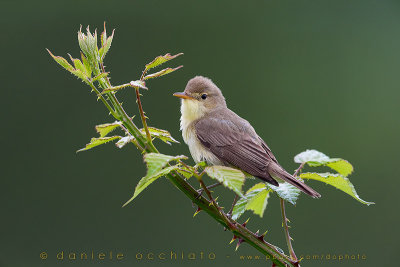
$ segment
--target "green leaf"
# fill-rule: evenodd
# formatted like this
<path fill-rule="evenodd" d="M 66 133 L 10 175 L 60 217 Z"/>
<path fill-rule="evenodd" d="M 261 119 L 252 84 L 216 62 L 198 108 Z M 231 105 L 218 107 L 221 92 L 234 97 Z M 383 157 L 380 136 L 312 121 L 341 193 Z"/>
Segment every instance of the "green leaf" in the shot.
<path fill-rule="evenodd" d="M 181 159 L 187 159 L 187 157 L 182 155 L 178 156 L 173 156 L 156 153 L 148 153 L 144 155 L 144 160 L 147 166 L 147 172 L 146 176 L 142 178 L 136 186 L 134 194 L 123 206 L 125 206 L 129 203 L 135 198 L 148 186 L 153 182 L 160 177 L 165 175 L 171 172 L 171 171 L 179 169 L 179 165 L 171 166 L 164 168 L 169 162 L 174 161 L 178 161 Z"/>
<path fill-rule="evenodd" d="M 154 59 L 154 60 L 147 64 L 146 65 L 146 70 L 148 70 L 152 68 L 154 68 L 164 63 L 177 57 L 181 55 L 183 55 L 183 53 L 180 53 L 172 56 L 168 53 L 163 56 L 159 56 Z"/>
<path fill-rule="evenodd" d="M 178 141 L 173 138 L 169 132 L 165 130 L 159 129 L 152 127 L 148 127 L 149 132 L 152 138 L 158 138 L 164 142 L 168 144 L 172 144 L 169 142 L 179 143 Z M 144 129 L 142 127 L 141 131 L 144 136 L 146 134 Z"/>
<path fill-rule="evenodd" d="M 202 162 L 198 162 L 194 167 L 196 170 L 200 167 L 203 168 L 207 166 L 207 162 L 205 161 L 200 161 Z"/>
<path fill-rule="evenodd" d="M 137 197 L 143 190 L 156 180 L 161 177 L 165 175 L 166 175 L 172 171 L 177 169 L 178 168 L 175 164 L 175 166 L 172 166 L 162 169 L 150 174 L 149 173 L 144 177 L 140 180 L 135 189 L 134 195 L 122 206 L 124 207 Z"/>
<path fill-rule="evenodd" d="M 100 134 L 100 137 L 105 137 L 106 135 L 122 125 L 122 122 L 118 121 L 113 122 L 115 123 L 108 123 L 95 126 L 96 131 Z"/>
<path fill-rule="evenodd" d="M 316 163 L 329 161 L 330 158 L 326 155 L 323 153 L 313 149 L 311 150 L 307 150 L 303 152 L 300 153 L 294 157 L 294 161 L 297 163 L 309 163 L 316 162 Z"/>
<path fill-rule="evenodd" d="M 312 167 L 325 166 L 329 167 L 334 170 L 343 175 L 346 176 L 350 175 L 353 171 L 353 166 L 346 160 L 339 158 L 331 158 L 323 153 L 316 150 L 307 150 L 302 152 L 295 156 L 294 161 L 297 163 L 306 163 Z"/>
<path fill-rule="evenodd" d="M 145 89 L 148 90 L 148 88 L 146 86 L 144 81 L 138 80 L 136 81 L 131 81 L 130 84 L 132 87 Z"/>
<path fill-rule="evenodd" d="M 87 72 L 86 68 L 82 62 L 78 59 L 73 58 L 70 54 L 68 54 L 71 60 L 74 64 L 75 70 L 79 70 L 80 74 L 81 72 L 85 78 L 84 79 L 85 81 L 88 77 L 89 78 L 87 74 Z"/>
<path fill-rule="evenodd" d="M 249 200 L 246 206 L 246 210 L 251 210 L 255 213 L 254 214 L 258 215 L 262 218 L 268 202 L 269 194 L 270 191 L 268 190 L 261 190 L 261 191 L 254 196 L 254 197 Z"/>
<path fill-rule="evenodd" d="M 97 65 L 97 61 L 99 57 L 99 51 L 97 45 L 97 33 L 96 29 L 93 35 L 90 31 L 90 30 L 88 25 L 86 35 L 82 33 L 81 29 L 79 30 L 78 35 L 78 39 L 79 45 L 82 51 L 87 58 L 90 63 L 92 68 Z"/>
<path fill-rule="evenodd" d="M 299 175 L 303 179 L 309 179 L 323 182 L 330 185 L 335 187 L 340 190 L 348 194 L 360 202 L 367 205 L 374 204 L 376 203 L 372 202 L 368 202 L 361 199 L 358 195 L 353 185 L 349 180 L 348 178 L 343 176 L 339 174 L 325 173 L 303 173 Z"/>
<path fill-rule="evenodd" d="M 233 220 L 237 220 L 246 210 L 246 207 L 248 200 L 246 197 L 241 197 L 236 203 L 232 211 L 232 218 Z"/>
<path fill-rule="evenodd" d="M 286 182 L 279 184 L 279 187 L 269 184 L 267 186 L 277 193 L 279 197 L 285 200 L 294 205 L 295 205 L 298 198 L 300 194 L 301 190 L 294 186 Z"/>
<path fill-rule="evenodd" d="M 104 72 L 106 73 L 102 73 L 98 75 L 92 79 L 92 82 L 94 82 L 106 77 L 109 75 L 109 72 Z"/>
<path fill-rule="evenodd" d="M 187 159 L 187 157 L 182 155 L 178 156 L 173 156 L 156 153 L 148 153 L 144 155 L 144 161 L 146 162 L 148 171 L 148 175 L 147 176 L 158 171 L 163 168 L 170 162 L 172 161 L 176 161 L 182 159 Z"/>
<path fill-rule="evenodd" d="M 87 76 L 80 70 L 76 69 L 70 72 L 73 74 L 84 82 L 87 83 L 88 83 Z"/>
<path fill-rule="evenodd" d="M 74 67 L 73 66 L 69 64 L 67 60 L 60 56 L 55 56 L 51 53 L 49 49 L 46 49 L 53 59 L 60 65 L 68 71 L 72 72 L 74 69 Z"/>
<path fill-rule="evenodd" d="M 144 80 L 146 80 L 159 77 L 170 73 L 179 69 L 183 67 L 182 64 L 181 66 L 174 68 L 167 68 L 155 73 L 147 75 L 144 78 Z"/>
<path fill-rule="evenodd" d="M 115 29 L 114 31 L 113 29 L 112 35 L 106 39 L 106 31 L 104 28 L 104 30 L 101 37 L 101 42 L 102 46 L 99 50 L 100 61 L 102 62 L 103 61 L 105 56 L 109 50 L 110 49 L 114 34 Z"/>
<path fill-rule="evenodd" d="M 79 152 L 91 149 L 92 148 L 109 142 L 114 140 L 122 138 L 119 136 L 112 136 L 110 137 L 105 137 L 95 138 L 91 138 L 90 143 L 87 144 L 86 147 L 79 150 L 76 152 Z"/>
<path fill-rule="evenodd" d="M 104 89 L 101 93 L 102 94 L 103 94 L 113 91 L 117 91 L 124 88 L 129 87 L 132 85 L 128 83 L 129 84 L 118 85 L 120 86 L 115 86 Z"/>
<path fill-rule="evenodd" d="M 135 143 L 136 142 L 134 137 L 129 135 L 129 136 L 122 137 L 116 144 L 117 147 L 120 148 L 124 147 L 127 144 L 131 142 Z"/>
<path fill-rule="evenodd" d="M 242 189 L 243 183 L 244 185 L 245 175 L 240 170 L 228 167 L 222 166 L 210 166 L 212 167 L 207 167 L 206 166 L 205 171 L 210 177 L 215 179 L 222 183 L 224 186 L 232 190 L 238 194 L 239 196 L 243 196 Z"/>
<path fill-rule="evenodd" d="M 338 158 L 333 158 L 335 159 L 330 159 L 330 161 L 324 164 L 327 166 L 336 171 L 344 176 L 346 176 L 350 175 L 353 171 L 354 169 L 352 165 L 346 160 Z"/>
<path fill-rule="evenodd" d="M 87 76 L 90 78 L 92 73 L 92 70 L 90 64 L 87 59 L 81 51 L 81 56 L 82 62 L 84 66 L 86 75 Z"/>
<path fill-rule="evenodd" d="M 236 220 L 247 210 L 252 210 L 256 214 L 262 217 L 266 207 L 268 198 L 270 193 L 271 189 L 267 188 L 264 183 L 258 183 L 249 189 L 243 197 L 238 200 L 233 209 L 232 214 L 232 219 Z"/>
<path fill-rule="evenodd" d="M 193 174 L 190 170 L 183 166 L 182 167 L 181 165 L 177 171 L 187 179 L 191 178 L 193 175 Z"/>

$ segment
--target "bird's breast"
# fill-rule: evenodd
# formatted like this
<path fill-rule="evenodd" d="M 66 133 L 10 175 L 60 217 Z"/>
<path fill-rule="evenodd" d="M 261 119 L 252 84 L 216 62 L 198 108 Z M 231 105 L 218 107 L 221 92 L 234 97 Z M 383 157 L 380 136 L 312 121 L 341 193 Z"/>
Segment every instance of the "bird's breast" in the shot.
<path fill-rule="evenodd" d="M 206 161 L 210 165 L 224 165 L 211 151 L 209 151 L 206 147 L 202 145 L 198 138 L 196 134 L 195 126 L 194 122 L 189 123 L 187 124 L 182 116 L 181 121 L 181 126 L 182 134 L 184 141 L 188 146 L 193 159 L 197 163 L 202 161 Z"/>

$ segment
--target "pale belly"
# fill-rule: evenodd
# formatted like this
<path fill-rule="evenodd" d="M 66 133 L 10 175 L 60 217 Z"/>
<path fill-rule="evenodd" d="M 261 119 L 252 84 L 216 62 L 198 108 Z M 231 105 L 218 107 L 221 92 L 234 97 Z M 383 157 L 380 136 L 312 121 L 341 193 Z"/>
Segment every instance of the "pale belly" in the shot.
<path fill-rule="evenodd" d="M 197 163 L 202 161 L 206 161 L 209 165 L 224 165 L 216 156 L 201 144 L 197 137 L 195 132 L 195 128 L 191 126 L 190 126 L 185 129 L 182 129 L 182 135 L 185 142 L 188 146 L 193 159 Z"/>

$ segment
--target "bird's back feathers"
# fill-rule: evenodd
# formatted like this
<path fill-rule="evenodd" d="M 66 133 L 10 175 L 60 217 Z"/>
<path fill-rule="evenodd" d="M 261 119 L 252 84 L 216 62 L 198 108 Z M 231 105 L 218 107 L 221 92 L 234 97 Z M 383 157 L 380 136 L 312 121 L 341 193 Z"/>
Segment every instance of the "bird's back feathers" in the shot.
<path fill-rule="evenodd" d="M 256 133 L 254 129 L 249 122 L 243 119 L 227 108 L 223 107 L 193 122 L 196 136 L 204 147 L 214 154 L 220 161 L 227 165 L 232 165 L 246 172 L 267 182 L 277 186 L 280 184 L 274 179 L 281 179 L 295 186 L 312 197 L 320 197 L 320 194 L 315 191 L 303 182 L 297 179 L 288 173 L 281 167 L 269 148 L 266 144 Z"/>

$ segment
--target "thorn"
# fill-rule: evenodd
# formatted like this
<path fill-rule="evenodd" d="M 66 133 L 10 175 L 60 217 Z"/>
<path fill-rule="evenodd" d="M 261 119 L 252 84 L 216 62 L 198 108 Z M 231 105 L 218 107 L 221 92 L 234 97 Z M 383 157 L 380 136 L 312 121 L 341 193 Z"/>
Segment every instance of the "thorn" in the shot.
<path fill-rule="evenodd" d="M 258 229 L 255 233 L 255 235 L 259 236 L 259 231 Z"/>
<path fill-rule="evenodd" d="M 220 197 L 218 196 L 213 200 L 216 202 L 218 201 L 216 200 Z"/>
<path fill-rule="evenodd" d="M 261 235 L 258 235 L 257 237 L 260 241 L 264 242 L 264 238 L 268 231 L 269 230 L 265 231 L 265 233 Z"/>
<path fill-rule="evenodd" d="M 247 223 L 249 222 L 250 218 L 249 218 L 241 225 L 244 227 L 246 227 Z"/>
<path fill-rule="evenodd" d="M 210 201 L 209 206 L 213 205 L 213 203 L 214 202 Z"/>
<path fill-rule="evenodd" d="M 193 216 L 193 218 L 202 210 L 199 206 Z"/>
<path fill-rule="evenodd" d="M 242 242 L 243 244 L 244 240 L 240 238 L 239 237 L 235 250 L 236 252 L 241 244 Z"/>
<path fill-rule="evenodd" d="M 237 238 L 236 234 L 235 236 L 234 234 L 233 237 L 231 241 L 228 243 L 230 244 L 234 242 Z"/>
<path fill-rule="evenodd" d="M 287 217 L 286 220 L 286 221 L 290 223 L 290 221 Z"/>

